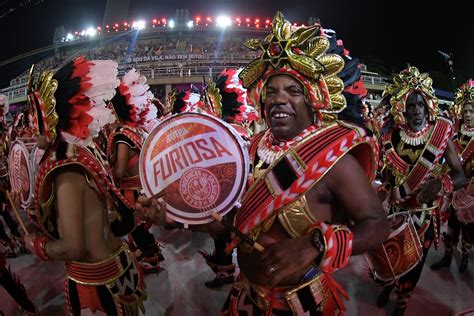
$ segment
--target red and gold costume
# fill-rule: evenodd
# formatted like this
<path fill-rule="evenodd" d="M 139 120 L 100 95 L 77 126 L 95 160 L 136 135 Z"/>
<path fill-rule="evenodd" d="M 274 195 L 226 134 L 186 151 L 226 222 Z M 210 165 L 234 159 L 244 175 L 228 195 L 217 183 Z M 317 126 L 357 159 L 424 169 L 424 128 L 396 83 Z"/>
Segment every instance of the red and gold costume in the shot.
<path fill-rule="evenodd" d="M 140 152 L 144 141 L 148 134 L 146 129 L 150 121 L 156 120 L 157 108 L 152 104 L 153 94 L 149 91 L 149 87 L 144 76 L 140 76 L 136 70 L 132 69 L 124 75 L 118 88 L 117 93 L 111 101 L 118 121 L 118 127 L 108 135 L 107 148 L 107 155 L 112 169 L 116 167 L 117 163 L 117 148 L 118 144 L 125 144 L 129 150 L 129 159 L 127 163 L 127 175 L 119 179 L 115 179 L 121 191 L 130 203 L 134 205 L 136 199 L 142 188 L 139 176 L 132 171 L 137 169 Z M 134 250 L 139 250 L 137 254 L 142 266 L 144 274 L 157 273 L 160 269 L 159 262 L 164 260 L 159 246 L 154 237 L 149 231 L 150 226 L 144 223 L 139 223 L 130 234 L 130 244 Z"/>
<path fill-rule="evenodd" d="M 107 164 L 103 161 L 100 151 L 96 149 L 93 140 L 103 126 L 114 121 L 113 115 L 104 103 L 113 97 L 118 84 L 116 63 L 111 61 L 89 61 L 81 56 L 66 65 L 55 74 L 51 71 L 42 72 L 34 90 L 29 92 L 30 111 L 34 116 L 35 133 L 46 136 L 51 143 L 41 162 L 35 188 L 35 208 L 38 220 L 37 225 L 44 234 L 34 239 L 34 250 L 39 258 L 46 261 L 51 260 L 45 247 L 49 241 L 61 238 L 60 231 L 58 226 L 55 179 L 58 174 L 70 170 L 76 170 L 85 176 L 88 184 L 101 198 L 109 210 L 118 209 L 125 210 L 124 214 L 129 213 L 132 206 L 113 184 Z M 115 315 L 137 315 L 140 308 L 144 312 L 143 301 L 146 297 L 141 272 L 136 263 L 134 256 L 125 243 L 117 238 L 118 247 L 109 257 L 99 262 L 87 262 L 65 261 L 67 277 L 65 283 L 67 306 L 71 315 L 80 315 L 83 308 Z"/>
<path fill-rule="evenodd" d="M 454 111 L 453 115 L 458 124 L 458 130 L 453 139 L 454 145 L 462 163 L 467 180 L 466 188 L 463 188 L 454 194 L 449 212 L 448 227 L 447 232 L 443 234 L 443 240 L 445 248 L 444 258 L 430 267 L 435 270 L 444 267 L 448 267 L 451 265 L 452 255 L 458 243 L 460 233 L 462 237 L 461 242 L 461 249 L 462 255 L 459 267 L 460 272 L 464 272 L 467 268 L 469 255 L 470 250 L 474 244 L 474 203 L 474 186 L 473 182 L 474 166 L 474 128 L 470 128 L 465 124 L 463 116 L 463 108 L 467 105 L 471 105 L 470 113 L 474 104 L 474 80 L 471 79 L 460 87 L 456 93 Z"/>
<path fill-rule="evenodd" d="M 453 134 L 452 122 L 439 116 L 438 101 L 434 94 L 431 77 L 424 73 L 420 73 L 418 69 L 410 66 L 394 78 L 393 83 L 389 85 L 384 92 L 384 96 L 390 100 L 390 119 L 388 124 L 393 124 L 385 128 L 382 134 L 383 166 L 383 184 L 380 189 L 387 193 L 390 206 L 390 214 L 401 212 L 409 212 L 412 217 L 423 247 L 423 256 L 414 268 L 393 282 L 384 282 L 384 288 L 378 302 L 378 306 L 384 306 L 388 299 L 388 295 L 396 284 L 398 290 L 398 295 L 396 312 L 404 313 L 412 293 L 420 277 L 428 251 L 434 240 L 437 248 L 440 224 L 439 213 L 443 205 L 443 195 L 449 195 L 453 189 L 453 184 L 441 159 Z M 415 132 L 407 125 L 404 115 L 406 111 L 406 100 L 414 93 L 419 93 L 425 100 L 427 117 L 425 126 L 419 132 Z M 442 184 L 442 190 L 436 199 L 424 204 L 418 203 L 418 194 L 425 183 L 431 179 L 440 179 Z"/>
<path fill-rule="evenodd" d="M 272 75 L 288 75 L 299 81 L 304 89 L 306 103 L 313 108 L 316 122 L 293 139 L 275 145 L 271 129 L 256 135 L 251 141 L 250 152 L 252 163 L 252 182 L 242 201 L 242 207 L 236 212 L 235 223 L 237 228 L 254 240 L 278 221 L 292 238 L 297 238 L 318 229 L 327 243 L 318 266 L 309 269 L 297 285 L 269 288 L 254 284 L 241 274 L 234 286 L 220 315 L 238 315 L 245 310 L 250 315 L 285 315 L 321 312 L 325 315 L 334 315 L 338 309 L 341 314 L 345 309 L 341 296 L 347 297 L 344 291 L 331 277 L 332 272 L 345 266 L 352 252 L 352 232 L 337 215 L 333 214 L 334 223 L 327 224 L 316 218 L 310 210 L 305 196 L 308 191 L 315 186 L 340 158 L 350 153 L 357 159 L 370 180 L 374 179 L 377 148 L 373 138 L 368 136 L 363 128 L 335 119 L 346 106 L 346 97 L 341 93 L 361 78 L 356 76 L 345 82 L 337 73 L 349 66 L 348 53 L 334 35 L 330 36 L 317 24 L 306 27 L 295 27 L 278 12 L 272 23 L 272 32 L 264 41 L 250 40 L 245 45 L 254 50 L 262 50 L 261 56 L 249 64 L 240 74 L 244 86 L 249 89 L 250 98 L 257 107 L 263 105 L 265 98 L 265 85 Z M 239 245 L 239 252 L 247 253 L 254 250 L 236 237 L 228 248 Z M 357 67 L 357 62 L 351 65 Z"/>

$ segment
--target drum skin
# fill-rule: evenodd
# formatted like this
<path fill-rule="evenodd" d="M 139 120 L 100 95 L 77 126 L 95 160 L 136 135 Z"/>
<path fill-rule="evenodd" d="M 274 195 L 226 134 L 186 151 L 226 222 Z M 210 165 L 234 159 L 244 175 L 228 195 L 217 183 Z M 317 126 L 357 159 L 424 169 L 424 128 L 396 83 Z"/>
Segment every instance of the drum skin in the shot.
<path fill-rule="evenodd" d="M 201 224 L 213 221 L 212 212 L 224 215 L 237 205 L 243 193 L 247 179 L 249 167 L 248 154 L 242 139 L 235 130 L 225 123 L 211 116 L 198 113 L 184 113 L 173 116 L 162 122 L 153 130 L 147 138 L 141 150 L 139 165 L 140 178 L 145 194 L 150 197 L 159 194 L 166 203 L 168 216 L 174 220 L 186 224 Z"/>
<path fill-rule="evenodd" d="M 366 255 L 372 266 L 378 279 L 385 280 L 390 280 L 401 277 L 415 267 L 417 263 L 421 260 L 422 252 L 422 247 L 416 230 L 408 213 L 399 213 L 389 216 L 391 231 L 389 237 L 382 245 L 367 253 Z"/>
<path fill-rule="evenodd" d="M 21 205 L 24 209 L 30 207 L 33 202 L 34 184 L 34 179 L 31 168 L 30 157 L 33 146 L 26 146 L 21 140 L 17 140 L 12 143 L 9 154 L 8 161 L 9 178 L 12 190 L 13 191 L 21 192 Z"/>

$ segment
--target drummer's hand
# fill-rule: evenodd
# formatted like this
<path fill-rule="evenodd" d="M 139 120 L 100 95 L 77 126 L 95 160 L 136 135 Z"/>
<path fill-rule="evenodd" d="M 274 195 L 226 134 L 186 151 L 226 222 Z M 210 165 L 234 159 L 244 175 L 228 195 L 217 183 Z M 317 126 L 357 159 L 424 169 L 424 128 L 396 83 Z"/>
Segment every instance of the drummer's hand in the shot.
<path fill-rule="evenodd" d="M 317 256 L 319 255 L 318 250 L 313 247 L 311 243 L 311 234 L 296 238 L 280 241 L 265 249 L 262 253 L 260 265 L 269 281 L 269 286 L 272 286 L 288 284 L 296 279 L 300 279 L 308 270 Z"/>
<path fill-rule="evenodd" d="M 152 198 L 147 198 L 144 196 L 139 196 L 136 201 L 135 208 L 136 213 L 142 220 L 150 222 L 154 224 L 161 225 L 170 224 L 174 222 L 166 217 L 166 205 L 164 201 L 158 201 Z"/>
<path fill-rule="evenodd" d="M 29 234 L 31 235 L 26 235 L 23 237 L 24 241 L 25 248 L 29 250 L 31 253 L 35 254 L 34 245 L 34 240 L 37 236 L 33 234 Z"/>
<path fill-rule="evenodd" d="M 421 189 L 417 197 L 417 201 L 420 203 L 427 203 L 432 201 L 436 199 L 438 195 L 442 188 L 442 185 L 441 180 L 437 179 L 431 179 L 427 181 L 426 181 L 422 188 Z"/>

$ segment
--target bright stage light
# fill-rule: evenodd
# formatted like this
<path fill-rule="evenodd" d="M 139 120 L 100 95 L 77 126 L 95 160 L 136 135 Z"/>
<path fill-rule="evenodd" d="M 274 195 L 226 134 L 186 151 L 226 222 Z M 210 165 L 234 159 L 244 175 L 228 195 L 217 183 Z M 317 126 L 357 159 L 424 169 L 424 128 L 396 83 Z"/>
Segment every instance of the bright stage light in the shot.
<path fill-rule="evenodd" d="M 72 41 L 74 38 L 73 34 L 69 33 L 66 35 L 66 41 Z"/>
<path fill-rule="evenodd" d="M 194 25 L 193 21 L 188 21 L 187 24 L 188 28 L 192 28 Z"/>
<path fill-rule="evenodd" d="M 216 22 L 217 20 L 217 26 L 224 28 L 230 26 L 231 26 L 232 23 L 230 17 L 226 16 L 218 16 Z"/>
<path fill-rule="evenodd" d="M 175 24 L 174 20 L 169 20 L 168 25 L 170 28 L 174 28 Z"/>
<path fill-rule="evenodd" d="M 85 35 L 90 37 L 94 37 L 97 33 L 97 30 L 91 27 L 90 27 L 85 31 Z"/>
<path fill-rule="evenodd" d="M 132 25 L 132 29 L 139 30 L 145 29 L 146 25 L 146 22 L 144 20 L 140 20 L 138 21 L 134 21 Z"/>

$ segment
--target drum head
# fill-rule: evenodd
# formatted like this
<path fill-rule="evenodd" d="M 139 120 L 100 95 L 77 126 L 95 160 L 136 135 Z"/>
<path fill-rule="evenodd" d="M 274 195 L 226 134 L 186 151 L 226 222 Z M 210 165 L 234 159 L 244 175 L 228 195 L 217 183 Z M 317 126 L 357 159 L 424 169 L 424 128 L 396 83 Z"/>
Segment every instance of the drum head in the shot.
<path fill-rule="evenodd" d="M 21 200 L 21 206 L 24 208 L 28 208 L 33 200 L 34 182 L 30 166 L 30 161 L 29 152 L 26 146 L 20 141 L 15 141 L 11 146 L 8 159 L 8 166 L 10 183 L 13 191 L 22 191 Z"/>
<path fill-rule="evenodd" d="M 194 113 L 183 113 L 169 118 L 158 125 L 147 138 L 142 148 L 139 163 L 140 178 L 145 194 L 149 197 L 161 194 L 167 206 L 167 215 L 176 221 L 187 224 L 199 224 L 208 223 L 214 221 L 210 213 L 215 212 L 223 216 L 228 212 L 239 202 L 244 190 L 247 179 L 249 167 L 249 160 L 247 151 L 241 138 L 234 130 L 225 123 L 209 115 Z"/>

